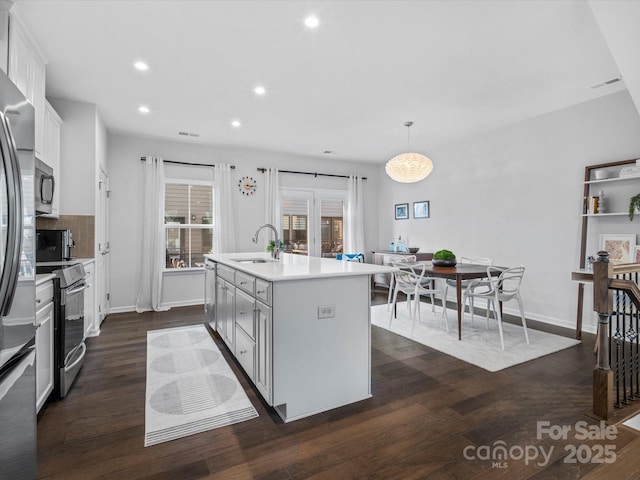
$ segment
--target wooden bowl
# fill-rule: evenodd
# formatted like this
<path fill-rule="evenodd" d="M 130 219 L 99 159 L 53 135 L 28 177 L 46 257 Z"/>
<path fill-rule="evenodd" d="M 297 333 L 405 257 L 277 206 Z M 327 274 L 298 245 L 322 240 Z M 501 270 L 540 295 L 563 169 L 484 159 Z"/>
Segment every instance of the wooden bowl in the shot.
<path fill-rule="evenodd" d="M 409 247 L 408 249 L 410 253 L 414 254 L 418 252 L 419 251 L 419 247 Z"/>

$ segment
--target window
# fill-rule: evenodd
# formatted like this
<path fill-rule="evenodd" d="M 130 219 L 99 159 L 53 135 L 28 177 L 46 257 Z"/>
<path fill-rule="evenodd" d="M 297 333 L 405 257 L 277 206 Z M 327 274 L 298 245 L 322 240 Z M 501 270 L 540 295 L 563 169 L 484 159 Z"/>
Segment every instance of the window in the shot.
<path fill-rule="evenodd" d="M 165 269 L 202 267 L 204 262 L 204 254 L 212 252 L 213 243 L 213 189 L 210 184 L 198 183 L 194 181 L 182 182 L 175 180 L 167 180 L 165 184 L 165 203 L 164 207 L 165 229 L 165 248 L 166 254 Z"/>
<path fill-rule="evenodd" d="M 282 222 L 282 238 L 287 252 L 296 254 L 329 257 L 335 257 L 337 253 L 342 252 L 343 244 L 343 216 L 346 193 L 342 191 L 317 189 L 313 190 L 293 189 L 281 190 Z"/>

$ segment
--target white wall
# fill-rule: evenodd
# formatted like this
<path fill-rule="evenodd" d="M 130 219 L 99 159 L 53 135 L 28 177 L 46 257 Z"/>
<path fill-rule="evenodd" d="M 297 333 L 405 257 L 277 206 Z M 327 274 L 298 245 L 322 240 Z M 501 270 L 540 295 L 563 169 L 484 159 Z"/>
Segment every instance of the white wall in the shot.
<path fill-rule="evenodd" d="M 339 174 L 353 174 L 366 176 L 364 200 L 367 206 L 365 216 L 365 246 L 368 251 L 377 245 L 378 219 L 378 166 L 351 162 L 342 162 L 324 158 L 303 157 L 268 151 L 222 146 L 216 147 L 135 137 L 111 133 L 108 140 L 108 160 L 111 188 L 111 278 L 110 287 L 112 312 L 134 310 L 136 291 L 137 258 L 141 235 L 139 228 L 141 213 L 140 199 L 141 171 L 140 156 L 152 155 L 171 160 L 198 163 L 228 163 L 236 165 L 235 176 L 238 180 L 245 175 L 254 177 L 257 181 L 257 195 L 247 197 L 238 192 L 234 196 L 234 213 L 237 219 L 237 251 L 256 251 L 260 248 L 250 241 L 258 225 L 264 224 L 264 175 L 257 171 L 257 167 L 276 167 L 280 169 Z M 202 303 L 204 284 L 202 273 L 170 272 L 164 276 L 163 303 L 169 305 L 181 305 Z M 281 174 L 281 187 L 346 188 L 346 179 L 286 174 Z M 201 172 L 204 178 L 209 178 L 208 168 L 191 170 Z"/>
<path fill-rule="evenodd" d="M 460 256 L 493 258 L 496 265 L 511 266 L 524 265 L 526 270 L 522 293 L 526 317 L 575 328 L 577 285 L 570 280 L 572 270 L 578 267 L 584 169 L 586 165 L 640 157 L 640 119 L 627 90 L 579 105 L 506 127 L 429 152 L 434 164 L 434 171 L 427 179 L 416 184 L 403 185 L 391 181 L 380 166 L 381 180 L 379 248 L 387 247 L 392 236 L 408 236 L 411 242 L 425 252 L 446 248 Z M 431 219 L 394 220 L 394 204 L 430 200 Z M 595 330 L 589 288 L 586 292 L 584 330 Z M 504 310 L 511 313 L 516 305 L 507 303 Z"/>

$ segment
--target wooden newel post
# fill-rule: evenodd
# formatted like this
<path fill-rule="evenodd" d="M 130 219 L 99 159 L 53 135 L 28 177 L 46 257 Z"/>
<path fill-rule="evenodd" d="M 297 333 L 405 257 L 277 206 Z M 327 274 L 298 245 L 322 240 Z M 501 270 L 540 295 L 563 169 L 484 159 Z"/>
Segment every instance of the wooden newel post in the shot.
<path fill-rule="evenodd" d="M 593 373 L 593 404 L 594 414 L 606 420 L 613 416 L 614 391 L 613 386 L 613 373 L 610 367 L 609 354 L 610 345 L 609 332 L 609 319 L 612 308 L 612 294 L 609 288 L 609 281 L 612 276 L 612 266 L 609 260 L 609 254 L 605 251 L 600 251 L 596 260 L 593 264 L 593 299 L 594 311 L 598 313 L 597 348 L 597 363 Z"/>

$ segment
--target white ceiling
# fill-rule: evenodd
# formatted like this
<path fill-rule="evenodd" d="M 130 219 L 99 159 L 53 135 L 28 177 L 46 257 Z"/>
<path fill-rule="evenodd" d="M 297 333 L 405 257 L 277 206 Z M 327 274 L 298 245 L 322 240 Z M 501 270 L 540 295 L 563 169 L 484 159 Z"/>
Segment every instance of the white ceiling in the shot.
<path fill-rule="evenodd" d="M 408 147 L 405 121 L 414 121 L 411 131 L 411 149 L 428 155 L 432 149 L 456 140 L 596 98 L 625 88 L 624 82 L 593 90 L 590 86 L 621 76 L 587 3 L 583 1 L 262 1 L 187 1 L 17 0 L 14 8 L 40 47 L 47 62 L 47 95 L 95 103 L 109 131 L 195 143 L 238 145 L 317 156 L 330 149 L 332 158 L 381 163 Z M 312 31 L 303 26 L 303 17 L 312 13 L 320 17 L 320 26 Z M 140 58 L 151 65 L 147 73 L 137 72 L 131 64 Z M 260 83 L 268 89 L 265 97 L 256 97 L 252 89 Z M 142 116 L 136 109 L 144 103 L 152 112 Z M 178 136 L 178 131 L 198 133 L 198 138 Z M 230 125 L 231 119 L 240 119 L 242 127 L 234 130 Z"/>

